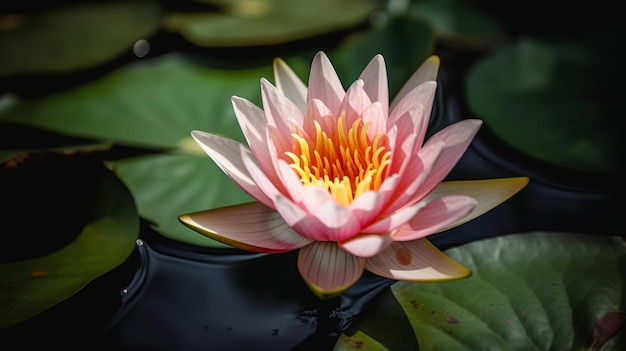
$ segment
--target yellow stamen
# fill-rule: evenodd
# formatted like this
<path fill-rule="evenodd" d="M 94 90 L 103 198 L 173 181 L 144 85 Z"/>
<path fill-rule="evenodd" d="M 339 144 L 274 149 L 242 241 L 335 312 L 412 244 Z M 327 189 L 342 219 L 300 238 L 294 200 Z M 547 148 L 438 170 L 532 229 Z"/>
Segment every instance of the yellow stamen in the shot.
<path fill-rule="evenodd" d="M 312 138 L 314 142 L 314 149 L 310 148 L 307 137 L 293 133 L 293 150 L 285 153 L 291 165 L 305 186 L 318 186 L 328 191 L 337 202 L 347 206 L 358 196 L 368 191 L 379 189 L 385 177 L 385 171 L 391 161 L 391 153 L 388 149 L 385 134 L 380 133 L 370 140 L 367 135 L 367 131 L 371 124 L 359 118 L 346 131 L 345 114 L 341 114 L 337 120 L 333 130 L 323 130 L 318 121 L 313 121 L 315 134 Z"/>

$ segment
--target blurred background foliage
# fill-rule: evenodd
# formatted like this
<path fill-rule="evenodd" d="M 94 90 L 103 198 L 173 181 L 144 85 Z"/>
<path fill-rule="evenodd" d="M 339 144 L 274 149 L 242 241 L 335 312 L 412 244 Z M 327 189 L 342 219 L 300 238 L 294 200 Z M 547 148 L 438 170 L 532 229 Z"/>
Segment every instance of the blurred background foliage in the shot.
<path fill-rule="evenodd" d="M 462 92 L 469 114 L 484 120 L 487 128 L 518 151 L 543 162 L 576 172 L 617 174 L 621 162 L 615 147 L 618 142 L 613 105 L 616 92 L 618 61 L 610 7 L 597 6 L 582 14 L 587 22 L 573 15 L 586 9 L 569 8 L 555 21 L 549 4 L 528 3 L 514 11 L 491 1 L 392 1 L 358 0 L 309 2 L 256 0 L 167 2 L 143 1 L 73 2 L 22 2 L 4 6 L 0 24 L 0 73 L 3 98 L 0 120 L 4 128 L 0 155 L 3 161 L 38 150 L 79 150 L 132 148 L 135 153 L 111 152 L 102 155 L 133 193 L 140 214 L 165 235 L 196 244 L 217 245 L 179 225 L 176 214 L 239 202 L 247 199 L 195 146 L 188 133 L 194 129 L 217 132 L 243 141 L 229 102 L 230 95 L 242 96 L 260 105 L 259 76 L 272 78 L 271 59 L 282 56 L 305 80 L 312 55 L 319 50 L 327 50 L 345 84 L 354 79 L 373 55 L 383 53 L 387 61 L 392 95 L 426 57 L 436 52 L 444 57 L 442 71 L 466 68 L 466 75 L 450 84 L 463 84 Z M 509 22 L 519 20 L 518 15 L 527 20 L 513 27 Z M 443 56 L 454 48 L 455 57 Z M 609 15 L 601 22 L 593 18 Z"/>
<path fill-rule="evenodd" d="M 266 76 L 272 82 L 272 59 L 282 57 L 306 83 L 310 62 L 316 51 L 326 50 L 346 87 L 377 52 L 385 55 L 392 97 L 427 56 L 437 53 L 442 59 L 439 94 L 455 93 L 464 116 L 484 119 L 484 130 L 509 148 L 513 159 L 530 160 L 532 165 L 563 176 L 563 182 L 589 185 L 605 191 L 610 185 L 597 179 L 617 180 L 623 171 L 621 127 L 616 107 L 623 78 L 623 61 L 616 1 L 604 1 L 578 5 L 539 1 L 455 0 L 343 0 L 339 1 L 241 0 L 170 1 L 163 0 L 95 1 L 44 1 L 29 0 L 0 3 L 0 147 L 2 203 L 2 239 L 0 272 L 4 284 L 17 271 L 32 277 L 21 285 L 51 289 L 41 304 L 4 318 L 0 327 L 16 323 L 75 293 L 86 283 L 125 260 L 140 235 L 139 219 L 166 238 L 201 247 L 226 247 L 180 225 L 177 215 L 251 200 L 220 171 L 189 137 L 193 129 L 218 133 L 243 141 L 229 98 L 236 94 L 261 106 L 259 79 Z M 76 281 L 44 283 L 31 273 L 48 274 L 33 267 L 43 256 L 47 267 L 79 262 L 84 254 L 98 267 L 75 272 Z M 92 247 L 77 251 L 66 245 L 78 237 Z M 3 309 L 21 295 L 5 297 Z M 110 243 L 90 238 L 94 230 Z M 105 245 L 115 252 L 91 250 Z"/>

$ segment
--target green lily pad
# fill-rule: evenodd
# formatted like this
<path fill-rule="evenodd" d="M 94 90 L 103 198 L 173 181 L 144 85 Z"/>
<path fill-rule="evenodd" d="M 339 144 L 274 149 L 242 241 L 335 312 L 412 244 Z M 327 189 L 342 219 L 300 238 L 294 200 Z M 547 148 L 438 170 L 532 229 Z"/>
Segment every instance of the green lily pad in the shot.
<path fill-rule="evenodd" d="M 0 316 L 0 328 L 8 327 L 34 316 L 75 294 L 91 281 L 116 267 L 126 260 L 134 248 L 139 229 L 139 221 L 132 197 L 120 180 L 99 161 L 87 159 L 78 155 L 51 154 L 30 154 L 18 163 L 4 164 L 0 171 L 1 200 L 3 210 L 1 214 L 0 308 L 3 312 Z"/>
<path fill-rule="evenodd" d="M 315 1 L 301 0 L 240 0 L 236 1 L 213 1 L 209 3 L 223 7 L 223 12 L 211 12 L 173 13 L 168 15 L 165 22 L 165 28 L 179 33 L 190 42 L 203 47 L 230 47 L 272 45 L 280 44 L 352 27 L 367 20 L 369 15 L 380 5 L 378 1 L 370 0 L 350 0 L 338 2 L 333 0 L 319 0 Z"/>
<path fill-rule="evenodd" d="M 390 350 L 368 335 L 358 330 L 354 335 L 348 336 L 344 334 L 341 335 L 339 340 L 333 349 L 333 351 L 345 351 L 358 350 L 381 351 L 385 351 Z"/>
<path fill-rule="evenodd" d="M 617 66 L 615 55 L 611 55 L 603 44 L 580 42 L 553 42 L 533 40 L 524 40 L 503 48 L 477 63 L 468 74 L 465 84 L 467 104 L 472 113 L 485 121 L 485 126 L 490 129 L 501 139 L 517 150 L 539 160 L 573 170 L 610 174 L 617 173 L 622 160 L 616 149 L 619 139 L 614 110 L 618 77 L 611 67 Z"/>
<path fill-rule="evenodd" d="M 0 110 L 0 120 L 37 127 L 58 133 L 104 141 L 112 141 L 118 144 L 149 149 L 176 149 L 186 147 L 192 130 L 197 129 L 219 133 L 243 140 L 229 100 L 232 95 L 242 95 L 260 102 L 259 78 L 263 76 L 271 76 L 271 68 L 235 71 L 222 71 L 203 68 L 177 55 L 171 55 L 147 62 L 140 62 L 124 67 L 101 79 L 73 90 L 34 100 L 20 101 Z"/>
<path fill-rule="evenodd" d="M 419 283 L 397 282 L 390 288 L 402 306 L 412 326 L 421 350 L 551 350 L 558 349 L 619 350 L 626 342 L 626 311 L 624 307 L 624 283 L 626 279 L 626 247 L 624 238 L 607 236 L 569 233 L 531 233 L 508 235 L 474 242 L 446 251 L 446 253 L 474 271 L 473 275 L 466 279 L 443 283 Z M 368 329 L 368 335 L 380 341 L 390 335 L 376 335 L 376 330 Z"/>
<path fill-rule="evenodd" d="M 502 40 L 504 36 L 503 30 L 494 19 L 482 13 L 478 10 L 470 5 L 466 4 L 462 1 L 454 0 L 419 0 L 411 2 L 406 14 L 426 21 L 432 25 L 438 38 L 445 41 L 452 41 L 473 46 L 480 46 Z"/>
<path fill-rule="evenodd" d="M 178 222 L 178 216 L 185 213 L 253 201 L 255 200 L 245 193 L 217 167 L 213 161 L 199 149 L 198 155 L 184 154 L 168 155 L 156 154 L 121 160 L 114 163 L 115 172 L 122 178 L 134 195 L 143 216 L 153 224 L 153 228 L 163 235 L 175 240 L 199 246 L 225 248 L 229 246 L 203 236 Z"/>
<path fill-rule="evenodd" d="M 8 14 L 0 17 L 0 76 L 30 73 L 57 73 L 88 68 L 108 61 L 126 52 L 132 52 L 133 44 L 139 40 L 148 38 L 159 28 L 161 19 L 161 9 L 156 1 L 115 1 L 81 3 L 63 6 L 50 10 L 25 14 Z"/>

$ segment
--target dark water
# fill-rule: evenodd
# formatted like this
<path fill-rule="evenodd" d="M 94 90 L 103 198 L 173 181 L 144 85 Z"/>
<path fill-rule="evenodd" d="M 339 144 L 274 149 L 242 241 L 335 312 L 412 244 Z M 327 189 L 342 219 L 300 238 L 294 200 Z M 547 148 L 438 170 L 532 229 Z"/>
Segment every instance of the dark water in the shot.
<path fill-rule="evenodd" d="M 140 269 L 132 282 L 122 293 L 122 306 L 118 313 L 97 337 L 98 344 L 110 349 L 191 350 L 199 349 L 234 350 L 265 350 L 307 349 L 311 346 L 330 348 L 341 331 L 346 328 L 368 300 L 389 285 L 390 281 L 372 276 L 366 277 L 346 294 L 333 300 L 319 301 L 309 290 L 300 277 L 296 267 L 296 252 L 276 255 L 249 254 L 233 250 L 203 250 L 195 253 L 149 234 L 149 238 L 140 240 L 137 248 L 141 263 Z"/>

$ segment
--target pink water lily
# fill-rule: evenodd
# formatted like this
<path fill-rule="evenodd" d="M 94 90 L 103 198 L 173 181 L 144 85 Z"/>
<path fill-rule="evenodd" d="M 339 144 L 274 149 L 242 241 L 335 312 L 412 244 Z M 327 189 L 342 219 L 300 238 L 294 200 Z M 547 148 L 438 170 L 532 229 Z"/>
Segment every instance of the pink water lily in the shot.
<path fill-rule="evenodd" d="M 449 125 L 425 141 L 425 136 L 435 94 L 439 60 L 435 55 L 425 61 L 389 104 L 386 64 L 381 55 L 375 56 L 352 85 L 345 91 L 327 55 L 320 51 L 313 59 L 307 87 L 281 58 L 274 61 L 275 85 L 263 78 L 261 82 L 263 109 L 240 97 L 232 97 L 234 111 L 248 144 L 201 131 L 193 131 L 191 135 L 220 168 L 248 194 L 258 201 L 181 215 L 180 220 L 187 226 L 211 238 L 238 248 L 255 252 L 276 253 L 299 249 L 297 265 L 300 273 L 313 292 L 322 298 L 339 295 L 356 282 L 365 270 L 390 279 L 413 281 L 441 281 L 468 277 L 471 272 L 436 248 L 424 237 L 462 224 L 490 210 L 523 188 L 529 180 L 524 177 L 469 181 L 444 181 L 470 144 L 481 125 L 481 120 L 469 119 Z"/>

